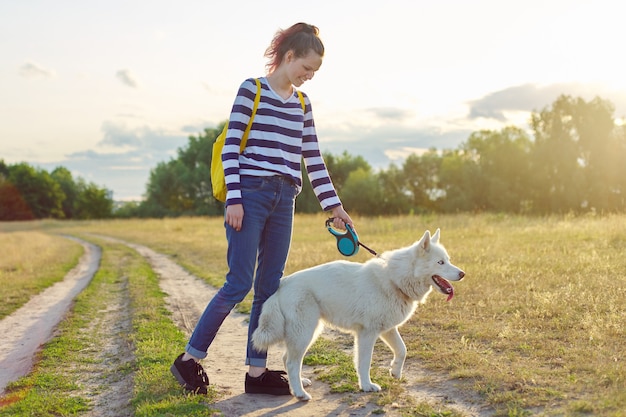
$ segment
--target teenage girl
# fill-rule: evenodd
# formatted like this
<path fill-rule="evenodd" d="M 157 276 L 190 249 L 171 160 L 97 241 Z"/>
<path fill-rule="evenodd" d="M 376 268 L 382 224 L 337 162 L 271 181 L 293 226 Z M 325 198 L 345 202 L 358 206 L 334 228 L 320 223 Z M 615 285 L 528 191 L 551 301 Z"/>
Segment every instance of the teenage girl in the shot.
<path fill-rule="evenodd" d="M 278 288 L 286 263 L 291 241 L 296 196 L 302 188 L 301 161 L 305 164 L 309 180 L 323 210 L 331 213 L 335 227 L 344 229 L 346 223 L 353 224 L 336 193 L 320 151 L 310 101 L 303 93 L 305 107 L 303 111 L 296 89 L 312 78 L 321 65 L 324 54 L 324 47 L 317 27 L 299 22 L 289 28 L 277 32 L 265 54 L 269 59 L 267 76 L 260 78 L 261 93 L 259 106 L 253 119 L 245 151 L 239 153 L 242 136 L 250 120 L 257 87 L 255 79 L 247 79 L 240 86 L 231 111 L 226 139 L 222 154 L 227 190 L 225 206 L 225 226 L 228 245 L 227 260 L 229 271 L 224 285 L 209 303 L 197 324 L 184 353 L 178 356 L 171 368 L 172 373 L 186 390 L 197 393 L 206 393 L 209 380 L 199 361 L 207 356 L 207 351 L 223 321 L 237 303 L 241 302 L 254 284 L 254 296 L 249 324 L 246 363 L 249 367 L 245 380 L 245 392 L 281 395 L 291 395 L 284 371 L 271 371 L 266 368 L 267 353 L 255 350 L 251 341 L 251 335 L 257 327 L 262 305 Z"/>

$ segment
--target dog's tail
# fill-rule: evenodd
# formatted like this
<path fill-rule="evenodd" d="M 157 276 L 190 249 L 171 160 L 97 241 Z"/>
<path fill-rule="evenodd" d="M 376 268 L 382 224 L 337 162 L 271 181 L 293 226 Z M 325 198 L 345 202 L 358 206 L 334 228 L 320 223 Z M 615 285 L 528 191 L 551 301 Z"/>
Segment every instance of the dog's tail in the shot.
<path fill-rule="evenodd" d="M 271 346 L 284 340 L 285 336 L 285 319 L 280 307 L 279 297 L 277 292 L 264 302 L 259 320 L 259 324 L 252 336 L 253 346 L 260 351 L 266 351 Z"/>

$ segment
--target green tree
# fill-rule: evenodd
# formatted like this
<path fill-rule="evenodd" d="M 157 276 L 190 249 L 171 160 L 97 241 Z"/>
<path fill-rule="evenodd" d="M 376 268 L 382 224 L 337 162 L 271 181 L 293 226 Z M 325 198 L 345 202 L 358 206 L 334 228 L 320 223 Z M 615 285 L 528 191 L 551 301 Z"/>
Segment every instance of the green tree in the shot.
<path fill-rule="evenodd" d="M 440 180 L 441 196 L 439 199 L 437 208 L 445 212 L 463 212 L 481 210 L 485 209 L 479 205 L 486 199 L 482 192 L 483 190 L 477 184 L 475 180 L 479 175 L 479 167 L 472 155 L 458 149 L 454 150 L 444 150 L 442 154 L 442 159 L 440 169 Z"/>
<path fill-rule="evenodd" d="M 118 205 L 113 211 L 113 216 L 117 218 L 132 218 L 149 217 L 146 215 L 142 215 L 141 208 L 141 203 L 136 201 L 128 201 L 126 202 L 118 203 Z"/>
<path fill-rule="evenodd" d="M 531 124 L 535 138 L 535 145 L 532 157 L 533 188 L 537 191 L 534 198 L 536 208 L 542 212 L 557 212 L 578 211 L 597 206 L 602 209 L 607 209 L 610 196 L 616 184 L 605 182 L 613 167 L 606 163 L 611 160 L 607 152 L 617 146 L 612 140 L 615 125 L 612 114 L 613 106 L 607 101 L 597 98 L 587 102 L 581 98 L 562 95 L 552 105 L 531 116 Z"/>
<path fill-rule="evenodd" d="M 384 214 L 384 208 L 381 202 L 383 199 L 383 191 L 377 176 L 372 173 L 371 170 L 360 167 L 349 173 L 348 177 L 343 185 L 341 198 L 344 205 L 351 213 L 366 215 L 377 215 Z"/>
<path fill-rule="evenodd" d="M 342 190 L 351 172 L 361 169 L 368 171 L 372 169 L 362 156 L 352 156 L 346 150 L 339 156 L 335 156 L 329 153 L 324 153 L 323 157 L 333 183 L 342 201 L 345 205 L 344 194 Z M 320 206 L 311 186 L 305 168 L 303 161 L 301 167 L 301 172 L 303 184 L 303 189 L 296 201 L 296 210 L 300 213 L 314 213 L 319 212 Z"/>
<path fill-rule="evenodd" d="M 222 129 L 205 129 L 204 133 L 197 136 L 190 136 L 187 146 L 178 149 L 177 157 L 167 162 L 161 162 L 151 171 L 148 183 L 146 187 L 146 199 L 141 205 L 138 212 L 144 215 L 161 217 L 163 216 L 217 214 L 221 213 L 223 209 L 223 204 L 213 198 L 210 171 L 213 144 Z"/>
<path fill-rule="evenodd" d="M 62 210 L 66 219 L 71 219 L 75 217 L 75 206 L 79 191 L 71 173 L 67 168 L 61 166 L 54 169 L 51 173 L 52 179 L 58 183 L 65 196 L 64 200 L 62 202 Z"/>
<path fill-rule="evenodd" d="M 312 187 L 309 180 L 304 163 L 301 163 L 301 167 L 302 189 L 299 195 L 297 196 L 295 204 L 295 209 L 297 213 L 318 213 L 321 209 L 320 204 L 315 195 Z"/>
<path fill-rule="evenodd" d="M 151 171 L 147 188 L 147 198 L 144 205 L 153 207 L 151 212 L 155 214 L 160 210 L 167 215 L 179 215 L 190 211 L 193 207 L 193 203 L 190 199 L 185 197 L 183 180 L 184 173 L 181 172 L 185 169 L 179 161 L 173 160 L 166 162 L 161 162 Z"/>
<path fill-rule="evenodd" d="M 41 169 L 36 169 L 25 163 L 20 163 L 9 167 L 9 176 L 8 180 L 19 192 L 21 196 L 32 212 L 35 218 L 64 218 L 64 213 L 62 208 L 62 204 L 65 196 L 59 184 L 51 177 L 49 173 Z"/>
<path fill-rule="evenodd" d="M 93 183 L 87 183 L 83 180 L 79 179 L 77 186 L 78 191 L 74 205 L 74 217 L 78 219 L 102 219 L 112 217 L 113 205 L 112 192 L 104 188 L 99 187 Z"/>
<path fill-rule="evenodd" d="M 498 131 L 485 130 L 472 133 L 468 139 L 461 147 L 463 151 L 475 165 L 477 171 L 472 179 L 474 184 L 473 188 L 477 191 L 474 195 L 473 208 L 499 212 L 520 212 L 525 206 L 525 201 L 531 197 L 527 192 L 529 185 L 527 179 L 530 172 L 529 157 L 532 147 L 532 142 L 526 133 L 519 128 L 510 126 Z"/>
<path fill-rule="evenodd" d="M 618 158 L 624 154 L 621 150 L 620 140 L 613 116 L 614 106 L 609 102 L 597 97 L 587 103 L 579 97 L 571 103 L 573 122 L 576 132 L 580 155 L 579 160 L 584 170 L 587 187 L 586 192 L 586 206 L 603 211 L 615 209 L 614 204 L 614 197 L 626 190 L 620 189 L 620 178 L 626 173 L 624 160 Z"/>
<path fill-rule="evenodd" d="M 186 198 L 193 201 L 193 211 L 197 214 L 217 214 L 222 212 L 224 205 L 213 197 L 210 171 L 212 156 L 212 149 L 215 141 L 222 129 L 205 129 L 204 134 L 196 137 L 190 135 L 187 147 L 179 149 L 178 154 L 178 159 L 184 168 L 178 172 L 184 176 L 184 183 L 183 192 Z"/>
<path fill-rule="evenodd" d="M 607 206 L 613 210 L 626 211 L 626 164 L 623 162 L 626 161 L 626 124 L 620 126 L 616 126 L 613 132 L 609 147 L 607 154 L 607 162 L 605 172 L 604 170 L 605 179 L 599 179 L 611 185 L 607 198 Z"/>
<path fill-rule="evenodd" d="M 367 161 L 361 156 L 354 156 L 345 151 L 339 156 L 335 156 L 329 153 L 325 153 L 324 157 L 327 168 L 337 191 L 340 195 L 344 184 L 345 184 L 351 172 L 358 170 L 360 168 L 366 171 L 371 170 L 371 167 Z"/>
<path fill-rule="evenodd" d="M 405 179 L 406 189 L 409 194 L 413 211 L 418 213 L 432 211 L 435 207 L 435 202 L 438 196 L 440 189 L 440 168 L 442 160 L 438 154 L 436 149 L 430 149 L 429 151 L 420 156 L 413 154 L 407 157 L 403 165 L 403 170 Z"/>
<path fill-rule="evenodd" d="M 0 159 L 0 178 L 8 178 L 10 171 L 9 173 L 9 168 L 8 166 L 3 159 Z"/>
<path fill-rule="evenodd" d="M 387 170 L 381 170 L 378 174 L 378 179 L 382 192 L 381 200 L 378 205 L 382 208 L 382 212 L 386 214 L 406 214 L 412 211 L 412 203 L 410 193 L 407 189 L 406 184 L 404 171 L 391 163 Z"/>

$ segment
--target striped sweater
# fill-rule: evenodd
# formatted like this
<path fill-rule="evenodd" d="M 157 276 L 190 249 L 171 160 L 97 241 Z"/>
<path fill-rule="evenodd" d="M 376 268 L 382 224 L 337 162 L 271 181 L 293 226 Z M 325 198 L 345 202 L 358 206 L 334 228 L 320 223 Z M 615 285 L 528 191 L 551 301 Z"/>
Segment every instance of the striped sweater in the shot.
<path fill-rule="evenodd" d="M 286 101 L 272 90 L 266 78 L 262 76 L 260 101 L 249 134 L 247 144 L 242 154 L 239 154 L 241 139 L 250 119 L 257 88 L 254 79 L 248 79 L 241 84 L 231 111 L 222 157 L 227 188 L 226 205 L 242 204 L 242 198 L 240 184 L 240 175 L 261 176 L 281 175 L 292 179 L 300 191 L 302 186 L 301 169 L 301 161 L 304 161 L 310 182 L 323 210 L 328 210 L 341 205 L 319 149 L 310 100 L 303 92 L 306 110 L 303 115 L 301 104 L 296 92 Z"/>

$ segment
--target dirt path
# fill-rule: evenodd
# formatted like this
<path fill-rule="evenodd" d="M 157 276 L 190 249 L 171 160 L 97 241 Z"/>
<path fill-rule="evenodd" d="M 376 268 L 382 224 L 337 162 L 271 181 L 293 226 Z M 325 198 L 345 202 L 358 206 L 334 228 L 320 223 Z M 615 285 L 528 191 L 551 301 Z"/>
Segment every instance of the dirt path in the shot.
<path fill-rule="evenodd" d="M 233 312 L 225 321 L 209 351 L 209 355 L 203 363 L 211 381 L 221 394 L 221 399 L 212 406 L 222 411 L 223 416 L 267 417 L 281 415 L 298 417 L 323 416 L 348 416 L 359 417 L 376 415 L 380 407 L 369 402 L 372 394 L 331 394 L 327 385 L 315 380 L 314 368 L 303 366 L 303 375 L 313 380 L 313 386 L 306 389 L 313 397 L 312 402 L 304 403 L 287 396 L 246 395 L 243 389 L 245 373 L 248 368 L 244 365 L 247 328 L 247 316 Z M 159 275 L 161 288 L 167 295 L 166 302 L 173 315 L 174 322 L 189 336 L 199 317 L 216 290 L 192 275 L 165 256 L 146 247 L 110 238 L 105 238 L 133 248 L 149 262 L 153 270 Z M 458 389 L 453 383 L 423 370 L 409 361 L 405 366 L 406 391 L 417 400 L 438 400 L 467 417 L 485 417 L 491 415 L 475 396 Z M 274 348 L 269 355 L 269 368 L 282 369 L 281 348 Z M 385 416 L 396 416 L 393 406 L 385 406 Z M 2 343 L 6 348 L 19 346 L 19 337 L 12 343 Z M 13 333 L 13 326 L 0 327 L 6 334 Z M 47 298 L 47 308 L 54 308 L 54 300 Z M 46 304 L 39 300 L 38 309 L 45 310 Z M 87 259 L 81 259 L 81 264 L 74 269 L 82 268 Z M 43 310 L 39 320 L 45 320 Z M 93 244 L 82 243 L 93 249 Z M 7 356 L 16 353 L 8 352 Z M 4 375 L 4 364 L 1 371 Z M 0 324 L 4 326 L 5 319 Z M 424 380 L 430 381 L 425 385 Z"/>
<path fill-rule="evenodd" d="M 98 268 L 101 256 L 101 251 L 99 247 L 90 243 L 72 238 L 84 247 L 84 252 L 77 265 L 66 276 L 63 281 L 56 283 L 31 299 L 19 309 L 12 314 L 0 321 L 0 333 L 2 337 L 2 343 L 0 347 L 0 396 L 3 392 L 7 384 L 27 374 L 32 369 L 34 356 L 40 346 L 50 338 L 55 327 L 65 315 L 70 307 L 73 299 L 88 285 Z"/>

